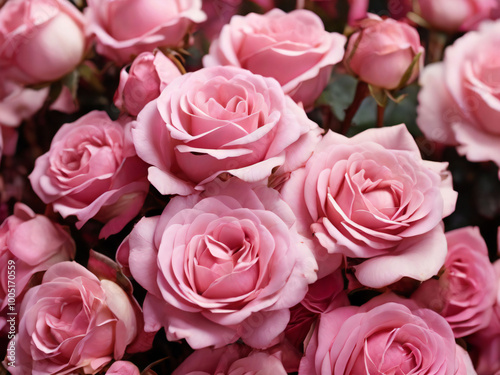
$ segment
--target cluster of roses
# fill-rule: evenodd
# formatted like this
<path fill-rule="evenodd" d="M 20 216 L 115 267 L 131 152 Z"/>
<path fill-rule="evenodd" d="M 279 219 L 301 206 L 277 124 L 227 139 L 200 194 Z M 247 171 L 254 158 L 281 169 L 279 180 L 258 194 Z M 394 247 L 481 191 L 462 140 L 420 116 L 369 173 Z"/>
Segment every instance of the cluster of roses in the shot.
<path fill-rule="evenodd" d="M 341 130 L 322 128 L 307 115 L 331 79 L 333 69 L 345 71 L 360 80 L 350 115 L 356 112 L 355 102 L 372 93 L 381 111 L 389 100 L 399 101 L 397 92 L 421 76 L 417 124 L 428 140 L 453 146 L 471 161 L 500 161 L 500 61 L 496 47 L 500 42 L 500 23 L 495 21 L 498 4 L 493 0 L 425 0 L 388 6 L 395 18 L 383 18 L 367 13 L 368 1 L 349 1 L 351 36 L 326 31 L 322 19 L 311 10 L 299 9 L 286 13 L 267 1 L 254 1 L 266 14 L 233 15 L 243 1 L 224 2 L 224 15 L 206 16 L 219 9 L 213 0 L 88 0 L 82 12 L 68 0 L 8 0 L 0 9 L 0 139 L 4 158 L 16 153 L 17 127 L 41 109 L 70 113 L 78 110 L 74 82 L 88 78 L 97 57 L 123 67 L 113 101 L 120 114 L 113 119 L 106 111 L 94 110 L 59 128 L 48 151 L 38 157 L 28 177 L 35 194 L 63 218 L 76 217 L 78 230 L 91 220 L 101 222 L 99 237 L 123 236 L 114 261 L 92 251 L 86 268 L 74 261 L 77 246 L 65 227 L 19 202 L 0 227 L 0 331 L 7 337 L 9 310 L 7 264 L 15 261 L 16 333 L 7 348 L 16 350 L 2 362 L 11 374 L 140 374 L 132 354 L 150 350 L 155 335 L 162 327 L 168 341 L 184 341 L 195 351 L 179 365 L 173 374 L 420 374 L 500 374 L 500 261 L 490 263 L 487 246 L 476 226 L 445 232 L 442 219 L 454 211 L 457 197 L 447 163 L 423 160 L 417 144 L 405 125 L 369 129 L 349 138 L 339 132 L 348 130 L 352 117 L 347 114 Z M 436 32 L 468 32 L 447 49 L 443 61 L 424 66 L 425 54 L 414 21 Z M 181 57 L 196 28 L 210 30 L 216 35 L 202 61 L 203 67 L 187 73 Z M 297 1 L 332 17 L 338 16 L 330 3 Z M 162 197 L 154 215 L 141 211 L 150 194 Z M 359 290 L 372 291 L 359 307 L 351 304 L 349 296 Z M 135 300 L 130 279 L 146 294 L 141 305 Z M 142 374 L 155 374 L 150 366 Z"/>

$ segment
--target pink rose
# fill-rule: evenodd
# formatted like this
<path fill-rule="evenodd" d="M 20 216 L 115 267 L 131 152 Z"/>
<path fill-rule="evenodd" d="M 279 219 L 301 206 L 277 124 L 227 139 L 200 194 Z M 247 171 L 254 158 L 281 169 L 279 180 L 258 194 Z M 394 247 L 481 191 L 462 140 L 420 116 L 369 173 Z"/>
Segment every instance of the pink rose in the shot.
<path fill-rule="evenodd" d="M 202 22 L 206 19 L 206 15 L 201 9 L 201 0 L 167 0 L 163 1 L 151 0 L 87 0 L 88 6 L 85 10 L 85 15 L 88 21 L 88 32 L 96 36 L 97 52 L 118 63 L 123 64 L 131 61 L 134 56 L 161 46 L 176 47 L 183 45 L 184 38 L 193 24 Z"/>
<path fill-rule="evenodd" d="M 340 254 L 355 259 L 356 276 L 363 285 L 376 288 L 387 286 L 406 276 L 423 282 L 437 273 L 444 262 L 447 250 L 441 219 L 453 212 L 457 195 L 452 189 L 451 176 L 446 170 L 447 164 L 422 160 L 417 145 L 404 125 L 392 127 L 368 130 L 352 138 L 348 138 L 332 132 L 327 133 L 304 168 L 293 172 L 281 191 L 284 198 L 295 211 L 299 221 L 299 231 L 309 236 L 315 235 L 318 244 L 330 254 Z M 328 266 L 323 254 L 319 253 L 319 268 Z"/>
<path fill-rule="evenodd" d="M 8 368 L 13 375 L 36 374 L 69 374 L 81 368 L 85 374 L 95 374 L 113 359 L 121 359 L 127 348 L 134 340 L 139 330 L 137 324 L 138 318 L 132 302 L 124 291 L 112 281 L 99 279 L 81 265 L 73 262 L 62 262 L 53 266 L 46 271 L 41 284 L 29 290 L 24 298 L 19 315 L 19 331 L 14 339 L 16 343 L 16 366 Z"/>
<path fill-rule="evenodd" d="M 416 29 L 405 23 L 389 18 L 382 20 L 379 16 L 372 15 L 360 24 L 361 30 L 351 36 L 348 43 L 344 61 L 346 68 L 361 80 L 371 85 L 389 90 L 399 89 L 412 82 L 418 77 L 419 71 L 423 68 L 424 56 L 424 49 L 421 45 L 419 35 Z M 416 63 L 412 65 L 419 54 L 421 54 Z"/>
<path fill-rule="evenodd" d="M 500 77 L 498 73 L 500 68 L 500 60 L 497 46 L 500 41 L 500 21 L 485 24 L 476 32 L 470 32 L 460 38 L 451 46 L 446 49 L 444 61 L 426 66 L 420 81 L 422 88 L 418 96 L 419 102 L 417 124 L 428 139 L 441 143 L 456 146 L 459 154 L 474 162 L 491 160 L 500 166 L 500 128 L 496 125 L 500 120 Z"/>
<path fill-rule="evenodd" d="M 84 21 L 83 16 L 68 0 L 10 0 L 0 10 L 0 69 L 10 78 L 25 84 L 30 84 L 46 82 L 57 80 L 73 70 L 82 60 L 85 50 Z"/>
<path fill-rule="evenodd" d="M 14 300 L 18 303 L 22 302 L 17 297 L 21 296 L 33 275 L 38 272 L 47 270 L 51 265 L 74 258 L 75 254 L 75 244 L 68 232 L 59 225 L 51 221 L 45 216 L 36 214 L 27 206 L 21 203 L 15 203 L 14 214 L 6 218 L 0 227 L 0 311 L 4 309 L 10 301 Z M 10 293 L 13 281 L 15 285 L 15 296 Z"/>
<path fill-rule="evenodd" d="M 417 0 L 415 3 L 415 10 L 423 19 L 429 23 L 432 28 L 452 33 L 459 31 L 467 31 L 475 28 L 480 22 L 489 18 L 492 11 L 497 5 L 496 0 Z"/>
<path fill-rule="evenodd" d="M 492 307 L 495 302 L 497 293 L 497 277 L 488 256 L 488 250 L 478 228 L 466 227 L 446 233 L 448 248 L 448 253 L 446 257 L 444 274 L 438 280 L 432 279 L 424 282 L 411 297 L 423 306 L 433 309 L 446 319 L 452 328 L 456 337 L 464 337 L 488 326 L 493 312 Z"/>
<path fill-rule="evenodd" d="M 63 216 L 76 215 L 78 219 L 77 227 L 81 228 L 89 219 L 93 218 L 105 224 L 100 233 L 100 237 L 107 237 L 118 232 L 132 219 L 137 215 L 150 188 L 146 178 L 146 166 L 136 155 L 130 136 L 129 123 L 125 127 L 120 121 L 112 121 L 105 112 L 92 111 L 73 123 L 63 125 L 53 138 L 50 150 L 36 160 L 34 169 L 29 177 L 34 191 L 47 204 L 52 204 L 55 211 Z"/>
<path fill-rule="evenodd" d="M 356 25 L 358 20 L 359 21 L 367 17 L 368 13 L 369 4 L 369 0 L 349 0 L 349 7 L 348 20 L 350 25 Z"/>
<path fill-rule="evenodd" d="M 158 99 L 150 103 L 141 111 L 133 130 L 133 139 L 138 155 L 150 165 L 148 180 L 163 194 L 191 194 L 195 189 L 202 190 L 204 185 L 224 173 L 252 182 L 268 178 L 276 167 L 282 166 L 285 172 L 298 168 L 306 161 L 319 139 L 321 130 L 316 124 L 308 119 L 304 111 L 288 97 L 274 79 L 262 77 L 243 69 L 232 67 L 213 67 L 186 74 L 172 81 L 162 92 Z"/>
<path fill-rule="evenodd" d="M 13 155 L 16 149 L 18 136 L 16 128 L 20 125 L 22 121 L 29 118 L 39 110 L 43 105 L 49 93 L 49 88 L 44 88 L 39 90 L 29 89 L 0 75 L 0 123 L 1 139 L 3 143 L 3 149 L 0 154 Z"/>
<path fill-rule="evenodd" d="M 416 304 L 394 297 L 382 296 L 372 300 L 366 305 L 359 307 L 343 307 L 322 315 L 320 321 L 313 334 L 299 369 L 299 375 L 364 374 L 467 375 L 475 374 L 467 370 L 466 354 L 458 349 L 451 329 L 445 319 L 431 310 L 418 308 Z"/>
<path fill-rule="evenodd" d="M 48 95 L 49 89 L 45 88 L 40 90 L 25 88 L 21 85 L 15 82 L 6 79 L 0 76 L 0 126 L 16 127 L 20 125 L 22 121 L 29 118 L 41 108 Z"/>
<path fill-rule="evenodd" d="M 217 349 L 208 348 L 197 350 L 192 354 L 174 371 L 172 375 L 239 375 L 243 374 L 248 375 L 262 375 L 266 374 L 285 375 L 287 374 L 280 360 L 274 356 L 264 352 L 254 351 L 247 347 L 240 345 L 235 344 Z"/>
<path fill-rule="evenodd" d="M 116 361 L 118 362 L 114 362 L 106 372 L 106 375 L 140 375 L 140 372 L 138 368 L 133 363 L 126 361 Z"/>
<path fill-rule="evenodd" d="M 291 309 L 291 319 L 285 331 L 286 338 L 298 349 L 302 351 L 302 345 L 309 332 L 312 325 L 317 319 L 322 314 L 337 308 L 350 305 L 347 295 L 344 290 L 344 280 L 341 272 L 339 270 L 318 280 L 309 286 L 307 294 L 301 302 Z"/>
<path fill-rule="evenodd" d="M 496 260 L 493 265 L 496 277 L 495 288 L 497 291 L 496 298 L 493 307 L 492 315 L 486 327 L 467 338 L 467 342 L 471 347 L 471 351 L 478 375 L 496 375 L 500 374 L 500 346 L 500 260 Z"/>
<path fill-rule="evenodd" d="M 127 112 L 133 116 L 137 116 L 147 103 L 157 98 L 162 90 L 174 79 L 182 74 L 176 65 L 160 51 L 155 51 L 155 53 L 145 52 L 136 57 L 130 67 L 124 67 L 121 72 L 119 85 L 114 97 L 114 102 L 117 107 Z"/>
<path fill-rule="evenodd" d="M 316 263 L 305 238 L 297 234 L 294 226 L 295 218 L 290 208 L 280 198 L 278 192 L 265 186 L 252 186 L 235 178 L 225 182 L 216 181 L 209 185 L 204 193 L 183 197 L 175 197 L 169 202 L 161 216 L 144 218 L 136 225 L 128 238 L 129 246 L 120 248 L 121 252 L 129 250 L 129 266 L 132 277 L 148 291 L 144 304 L 146 331 L 156 331 L 164 326 L 168 340 L 186 339 L 190 346 L 196 349 L 210 346 L 221 347 L 242 338 L 245 343 L 253 347 L 262 348 L 272 345 L 285 328 L 290 316 L 289 308 L 300 302 L 307 292 L 308 285 L 316 280 Z"/>
<path fill-rule="evenodd" d="M 297 102 L 302 102 L 306 109 L 311 109 L 315 100 L 328 83 L 333 66 L 342 60 L 344 53 L 345 37 L 337 33 L 326 32 L 320 18 L 312 12 L 307 10 L 296 10 L 287 14 L 279 9 L 274 9 L 264 15 L 251 13 L 246 16 L 234 16 L 229 24 L 224 26 L 218 39 L 211 44 L 209 54 L 205 56 L 203 60 L 204 66 L 229 65 L 247 69 L 256 74 L 274 78 L 281 84 L 285 93 L 289 95 Z"/>

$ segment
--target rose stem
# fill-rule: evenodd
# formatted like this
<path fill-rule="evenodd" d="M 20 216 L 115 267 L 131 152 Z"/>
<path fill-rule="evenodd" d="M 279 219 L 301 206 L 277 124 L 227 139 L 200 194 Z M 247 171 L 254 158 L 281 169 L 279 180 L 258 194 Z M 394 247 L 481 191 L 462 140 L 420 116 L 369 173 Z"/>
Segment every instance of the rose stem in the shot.
<path fill-rule="evenodd" d="M 383 127 L 384 123 L 384 120 L 385 106 L 383 106 L 377 105 L 377 127 Z"/>
<path fill-rule="evenodd" d="M 345 112 L 345 117 L 342 123 L 341 132 L 345 135 L 351 126 L 352 120 L 354 117 L 364 99 L 369 93 L 368 86 L 365 82 L 358 81 L 355 94 L 353 101 L 350 105 Z"/>

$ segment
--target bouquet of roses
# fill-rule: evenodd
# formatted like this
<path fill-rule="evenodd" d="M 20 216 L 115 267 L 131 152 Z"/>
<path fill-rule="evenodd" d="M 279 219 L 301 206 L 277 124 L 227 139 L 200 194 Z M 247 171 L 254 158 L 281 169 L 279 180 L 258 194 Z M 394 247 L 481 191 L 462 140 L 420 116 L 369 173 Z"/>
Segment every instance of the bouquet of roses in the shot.
<path fill-rule="evenodd" d="M 497 236 L 500 220 L 500 27 L 500 1 L 496 0 L 49 0 L 0 0 L 0 326 L 1 374 L 143 374 L 291 374 L 500 375 L 500 265 Z"/>

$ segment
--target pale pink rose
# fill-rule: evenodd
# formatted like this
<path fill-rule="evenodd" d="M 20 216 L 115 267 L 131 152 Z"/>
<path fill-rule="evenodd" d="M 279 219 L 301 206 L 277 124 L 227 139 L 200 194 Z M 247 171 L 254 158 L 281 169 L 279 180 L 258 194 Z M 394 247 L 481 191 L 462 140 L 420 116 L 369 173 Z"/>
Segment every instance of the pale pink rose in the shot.
<path fill-rule="evenodd" d="M 477 227 L 466 227 L 446 233 L 446 237 L 448 245 L 448 252 L 444 266 L 445 270 L 438 280 L 432 279 L 424 282 L 411 297 L 423 306 L 434 310 L 446 319 L 452 328 L 456 337 L 464 337 L 488 326 L 493 312 L 492 308 L 497 296 L 497 277 L 488 255 L 488 249 Z"/>
<path fill-rule="evenodd" d="M 51 221 L 45 216 L 36 214 L 27 206 L 21 203 L 15 203 L 14 214 L 6 218 L 0 227 L 0 311 L 4 309 L 10 301 L 21 302 L 20 297 L 25 290 L 31 278 L 35 273 L 47 270 L 51 265 L 72 259 L 75 255 L 75 244 L 68 232 L 59 225 Z M 10 292 L 15 291 L 14 296 Z"/>
<path fill-rule="evenodd" d="M 281 84 L 285 93 L 289 95 L 297 102 L 301 102 L 307 110 L 312 108 L 314 102 L 328 83 L 333 66 L 342 60 L 344 53 L 345 37 L 337 33 L 326 32 L 320 18 L 312 12 L 307 10 L 296 10 L 287 14 L 279 9 L 274 9 L 264 15 L 252 13 L 245 16 L 234 15 L 229 24 L 224 26 L 218 39 L 211 43 L 209 54 L 202 59 L 205 67 L 220 65 L 226 65 L 240 67 L 249 70 L 256 74 L 274 78 Z"/>
<path fill-rule="evenodd" d="M 174 371 L 172 375 L 275 375 L 285 375 L 287 374 L 281 361 L 276 357 L 265 352 L 254 351 L 250 348 L 240 345 L 235 344 L 216 349 L 208 348 L 197 350 L 192 354 Z"/>
<path fill-rule="evenodd" d="M 270 347 L 285 329 L 290 317 L 289 308 L 301 301 L 307 292 L 308 285 L 316 280 L 316 263 L 305 238 L 297 234 L 294 226 L 295 218 L 290 208 L 281 200 L 278 192 L 263 185 L 252 187 L 247 183 L 233 178 L 226 182 L 216 181 L 207 186 L 205 193 L 174 197 L 167 205 L 161 216 L 143 218 L 135 227 L 127 239 L 130 245 L 119 250 L 128 251 L 130 272 L 137 282 L 147 290 L 144 306 L 146 331 L 156 331 L 164 326 L 168 340 L 186 339 L 190 346 L 196 349 L 210 346 L 221 347 L 241 338 L 248 345 L 258 348 Z"/>
<path fill-rule="evenodd" d="M 147 103 L 157 98 L 165 87 L 174 79 L 181 75 L 181 73 L 175 64 L 161 52 L 158 50 L 153 53 L 149 52 L 142 53 L 135 58 L 131 66 L 125 67 L 121 71 L 119 85 L 114 97 L 114 102 L 117 107 L 127 112 L 133 116 L 137 116 Z"/>
<path fill-rule="evenodd" d="M 123 64 L 132 60 L 134 55 L 138 55 L 142 52 L 151 51 L 157 47 L 176 47 L 184 45 L 184 38 L 194 23 L 200 23 L 206 19 L 206 14 L 201 10 L 202 0 L 87 0 L 88 6 L 84 12 L 88 22 L 88 32 L 96 37 L 97 52 L 118 63 Z"/>
<path fill-rule="evenodd" d="M 447 253 L 446 241 L 441 222 L 442 218 L 454 211 L 457 193 L 452 190 L 451 174 L 446 171 L 447 163 L 424 161 L 414 140 L 404 125 L 368 130 L 350 138 L 331 132 L 327 133 L 304 168 L 292 172 L 290 179 L 284 183 L 281 192 L 284 198 L 294 210 L 299 221 L 299 232 L 309 236 L 314 236 L 318 244 L 330 254 L 339 254 L 355 259 L 354 264 L 357 278 L 363 285 L 376 288 L 386 286 L 406 277 L 424 281 L 436 274 L 443 264 Z M 316 251 L 320 268 L 328 266 L 325 255 Z"/>
<path fill-rule="evenodd" d="M 55 211 L 60 213 L 63 217 L 74 215 L 78 218 L 77 228 L 81 228 L 89 219 L 93 218 L 105 224 L 100 233 L 100 237 L 107 237 L 118 232 L 137 215 L 141 208 L 149 189 L 149 184 L 146 177 L 146 166 L 136 155 L 131 139 L 129 123 L 125 125 L 120 121 L 112 121 L 105 112 L 94 111 L 85 115 L 73 123 L 63 125 L 53 138 L 50 150 L 36 160 L 34 169 L 29 177 L 34 191 L 46 204 L 52 204 Z"/>
<path fill-rule="evenodd" d="M 106 372 L 106 375 L 140 375 L 140 372 L 138 368 L 132 363 L 128 361 L 116 361 L 118 362 L 114 362 Z"/>
<path fill-rule="evenodd" d="M 360 307 L 343 307 L 322 315 L 320 321 L 313 334 L 299 369 L 299 375 L 362 374 L 440 375 L 475 375 L 467 361 L 467 354 L 458 349 L 451 329 L 445 319 L 431 310 L 420 308 L 414 303 L 392 296 L 383 295 L 372 300 L 367 304 Z"/>
<path fill-rule="evenodd" d="M 419 127 L 428 139 L 444 144 L 455 145 L 459 154 L 466 156 L 468 160 L 475 162 L 491 160 L 500 166 L 500 128 L 496 125 L 500 120 L 500 54 L 497 47 L 500 42 L 500 21 L 483 24 L 478 31 L 469 32 L 445 50 L 444 61 L 427 66 L 423 72 L 420 82 L 422 88 L 418 97 L 419 101 L 417 123 Z"/>
<path fill-rule="evenodd" d="M 415 0 L 415 12 L 421 16 L 432 28 L 452 33 L 459 31 L 467 31 L 476 28 L 480 22 L 490 18 L 492 10 L 498 6 L 496 0 Z"/>
<path fill-rule="evenodd" d="M 283 166 L 284 173 L 296 169 L 306 161 L 320 137 L 321 129 L 307 117 L 303 109 L 286 96 L 276 80 L 257 75 L 240 68 L 226 66 L 202 69 L 176 78 L 162 92 L 158 99 L 148 104 L 139 115 L 133 129 L 133 140 L 139 157 L 151 165 L 148 178 L 160 193 L 188 195 L 195 190 L 202 190 L 204 185 L 224 173 L 235 176 L 246 181 L 253 182 L 268 178 L 277 167 Z"/>
<path fill-rule="evenodd" d="M 19 313 L 19 331 L 14 339 L 16 343 L 16 366 L 8 369 L 13 374 L 69 374 L 80 368 L 85 374 L 95 374 L 113 359 L 121 359 L 127 348 L 134 340 L 139 330 L 137 312 L 127 294 L 114 282 L 107 280 L 100 280 L 81 265 L 73 262 L 63 262 L 55 265 L 47 270 L 40 285 L 32 288 L 26 294 Z"/>
<path fill-rule="evenodd" d="M 86 42 L 84 32 L 84 17 L 68 0 L 9 0 L 0 10 L 0 69 L 10 78 L 25 84 L 30 84 L 46 82 L 57 80 L 73 70 L 81 61 L 85 52 Z"/>
<path fill-rule="evenodd" d="M 370 13 L 369 18 L 360 23 L 361 30 L 351 36 L 348 43 L 344 61 L 346 68 L 362 81 L 374 86 L 390 90 L 399 89 L 412 82 L 418 77 L 419 71 L 423 68 L 424 56 L 424 49 L 420 43 L 420 38 L 416 29 L 405 23 L 389 18 L 383 20 L 377 16 Z"/>

